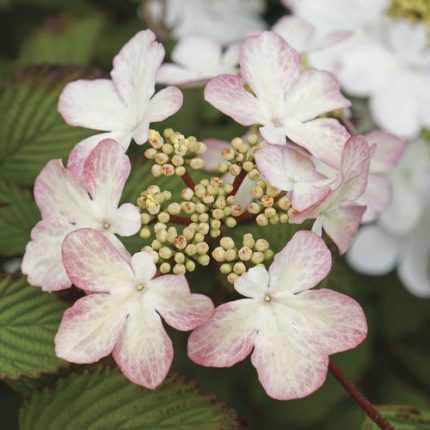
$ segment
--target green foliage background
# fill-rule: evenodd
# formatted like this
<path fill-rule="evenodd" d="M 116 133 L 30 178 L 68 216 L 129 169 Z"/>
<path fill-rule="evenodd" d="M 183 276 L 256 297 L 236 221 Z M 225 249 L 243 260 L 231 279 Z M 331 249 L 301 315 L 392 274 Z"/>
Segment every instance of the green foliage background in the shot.
<path fill-rule="evenodd" d="M 72 290 L 56 296 L 31 288 L 24 279 L 3 278 L 0 283 L 0 428 L 7 430 L 114 429 L 132 429 L 225 430 L 237 428 L 264 430 L 305 429 L 332 430 L 373 429 L 360 410 L 330 375 L 322 389 L 305 399 L 288 402 L 271 401 L 264 393 L 249 362 L 245 361 L 229 369 L 206 369 L 193 364 L 186 357 L 186 334 L 170 331 L 175 347 L 173 370 L 188 378 L 172 376 L 159 391 L 149 392 L 130 384 L 113 368 L 109 358 L 97 366 L 69 366 L 54 356 L 52 342 L 62 311 L 77 293 Z M 2 263 L 22 255 L 32 227 L 40 217 L 31 195 L 34 178 L 50 158 L 66 158 L 71 146 L 93 132 L 66 126 L 56 111 L 57 97 L 66 82 L 82 77 L 91 78 L 110 71 L 112 57 L 129 38 L 146 26 L 137 16 L 137 2 L 130 0 L 10 0 L 0 2 L 0 256 Z M 356 350 L 339 355 L 334 358 L 347 375 L 360 385 L 375 404 L 407 405 L 427 409 L 430 401 L 430 324 L 429 301 L 417 299 L 406 292 L 394 273 L 373 279 L 354 273 L 339 257 L 325 286 L 350 294 L 362 304 L 368 318 L 370 330 L 368 340 Z M 185 102 L 182 110 L 159 127 L 169 126 L 202 139 L 208 137 L 227 139 L 243 134 L 243 129 L 213 110 L 203 99 L 202 90 L 184 90 Z M 382 411 L 398 429 L 430 429 L 429 413 L 391 405 Z M 148 167 L 140 157 L 136 148 L 131 148 L 134 169 L 123 198 L 132 202 L 149 182 Z M 280 248 L 294 231 L 290 227 L 282 226 L 259 228 L 249 224 L 240 227 L 235 234 L 251 231 L 257 236 L 269 237 L 274 248 Z M 211 294 L 223 280 L 199 270 L 189 278 L 197 290 Z M 268 1 L 267 22 L 272 23 L 285 12 L 277 0 Z M 142 245 L 140 239 L 127 239 L 129 250 L 138 250 Z M 164 188 L 180 190 L 176 179 L 165 179 Z M 236 298 L 231 289 L 223 286 L 224 299 Z M 165 45 L 169 51 L 173 45 L 169 42 Z"/>

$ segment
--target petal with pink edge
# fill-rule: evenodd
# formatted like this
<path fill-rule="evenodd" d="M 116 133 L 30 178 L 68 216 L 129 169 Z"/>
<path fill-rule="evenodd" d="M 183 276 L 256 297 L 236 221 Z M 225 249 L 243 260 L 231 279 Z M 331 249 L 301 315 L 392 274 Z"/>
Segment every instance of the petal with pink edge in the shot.
<path fill-rule="evenodd" d="M 346 142 L 350 137 L 349 133 L 337 120 L 330 118 L 321 118 L 303 123 L 296 121 L 287 121 L 284 127 L 286 135 L 295 143 L 306 148 L 309 152 L 322 161 L 335 168 L 339 168 L 340 166 L 343 150 Z"/>
<path fill-rule="evenodd" d="M 161 43 L 157 42 L 154 33 L 150 30 L 145 30 L 139 32 L 126 43 L 115 57 L 113 61 L 113 68 L 111 74 L 114 84 L 122 99 L 128 107 L 136 112 L 139 118 L 143 112 L 142 109 L 146 109 L 146 104 L 154 93 L 155 89 L 155 78 L 164 56 L 164 49 Z"/>
<path fill-rule="evenodd" d="M 253 347 L 255 337 L 257 332 L 259 313 L 259 303 L 251 299 L 243 299 L 236 301 L 226 303 L 216 308 L 215 313 L 209 321 L 192 332 L 189 338 L 188 345 L 188 355 L 191 360 L 200 365 L 211 367 L 229 367 L 241 361 L 249 355 Z"/>
<path fill-rule="evenodd" d="M 209 139 L 202 141 L 206 144 L 207 148 L 205 153 L 200 156 L 204 161 L 204 170 L 211 172 L 217 172 L 218 167 L 220 163 L 224 160 L 221 153 L 222 153 L 223 149 L 227 148 L 230 146 L 228 142 L 220 140 L 214 139 Z"/>
<path fill-rule="evenodd" d="M 50 219 L 38 222 L 31 232 L 31 241 L 27 244 L 21 267 L 22 272 L 27 275 L 28 282 L 32 285 L 40 287 L 46 291 L 56 291 L 69 288 L 72 284 L 64 268 L 62 260 L 61 247 L 64 239 L 75 227 L 69 223 L 56 219 Z"/>
<path fill-rule="evenodd" d="M 214 308 L 212 301 L 207 296 L 200 294 L 191 294 L 186 278 L 184 276 L 170 275 L 166 275 L 157 278 L 150 282 L 149 289 L 154 307 L 168 324 L 176 329 L 186 331 L 194 329 L 203 324 L 212 316 Z"/>
<path fill-rule="evenodd" d="M 278 297 L 286 294 L 297 293 L 312 288 L 327 276 L 331 268 L 331 253 L 322 239 L 314 233 L 309 231 L 298 231 L 282 250 L 274 256 L 274 260 L 269 269 L 270 279 L 270 295 Z"/>
<path fill-rule="evenodd" d="M 129 158 L 125 154 L 123 149 L 118 143 L 111 139 L 107 139 L 99 143 L 86 159 L 83 170 L 86 189 L 90 194 L 93 201 L 103 214 L 108 214 L 118 206 L 125 183 L 130 173 L 131 165 Z"/>
<path fill-rule="evenodd" d="M 353 239 L 357 233 L 359 225 L 361 224 L 363 215 L 366 209 L 366 206 L 350 204 L 331 211 L 323 215 L 323 225 L 324 229 L 337 246 L 341 255 L 347 251 Z"/>
<path fill-rule="evenodd" d="M 242 81 L 240 77 L 232 75 L 222 75 L 215 78 L 211 79 L 204 89 L 205 100 L 222 112 L 232 118 L 241 125 L 249 126 L 254 124 L 261 123 L 265 118 L 265 114 L 261 111 L 259 101 L 255 96 L 245 89 Z"/>
<path fill-rule="evenodd" d="M 129 315 L 124 329 L 120 338 L 113 352 L 113 357 L 123 373 L 130 381 L 150 389 L 154 389 L 162 383 L 166 376 L 170 368 L 173 357 L 173 348 L 172 343 L 165 330 L 162 324 L 160 316 L 151 308 L 142 304 L 139 306 L 134 306 Z"/>
<path fill-rule="evenodd" d="M 272 112 L 276 115 L 280 115 L 285 110 L 285 96 L 299 77 L 300 73 L 300 55 L 278 35 L 272 32 L 264 32 L 259 35 L 246 38 L 241 47 L 240 54 L 240 73 L 242 78 L 250 87 L 264 108 L 268 112 Z"/>
<path fill-rule="evenodd" d="M 339 84 L 334 75 L 329 72 L 311 69 L 303 72 L 294 84 L 286 97 L 286 110 L 285 112 L 286 118 L 293 118 L 302 121 L 307 121 L 315 118 L 321 114 L 335 110 L 351 106 L 351 102 L 344 97 L 341 93 Z"/>
<path fill-rule="evenodd" d="M 93 363 L 110 354 L 118 340 L 126 321 L 126 314 L 118 301 L 113 299 L 109 294 L 92 294 L 78 300 L 74 305 L 65 312 L 55 339 L 55 349 L 57 356 L 71 362 L 78 363 Z"/>
<path fill-rule="evenodd" d="M 63 262 L 69 277 L 76 286 L 86 291 L 95 292 L 114 292 L 136 287 L 136 281 L 133 273 L 128 263 L 120 253 L 108 239 L 101 233 L 92 229 L 79 229 L 69 234 L 64 241 L 62 246 Z"/>
<path fill-rule="evenodd" d="M 78 126 L 101 131 L 122 130 L 129 128 L 130 116 L 129 110 L 121 99 L 114 86 L 112 81 L 104 79 L 92 80 L 78 80 L 67 84 L 59 98 L 58 110 L 68 124 L 74 126 Z"/>
<path fill-rule="evenodd" d="M 362 223 L 368 223 L 374 221 L 388 208 L 392 200 L 392 187 L 390 179 L 385 175 L 370 174 L 368 180 L 366 190 L 360 198 L 360 202 L 367 206 L 366 211 L 363 216 Z"/>

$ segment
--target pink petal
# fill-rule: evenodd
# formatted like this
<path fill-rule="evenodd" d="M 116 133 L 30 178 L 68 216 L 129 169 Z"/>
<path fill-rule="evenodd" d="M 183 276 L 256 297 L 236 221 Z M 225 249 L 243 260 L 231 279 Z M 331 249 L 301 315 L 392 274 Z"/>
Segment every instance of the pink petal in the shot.
<path fill-rule="evenodd" d="M 246 358 L 250 353 L 253 347 L 255 337 L 257 332 L 256 325 L 257 312 L 259 308 L 253 299 L 243 299 L 237 301 L 226 303 L 216 308 L 215 313 L 209 321 L 192 332 L 189 338 L 188 345 L 188 355 L 191 360 L 200 365 L 212 367 L 229 367 Z"/>
<path fill-rule="evenodd" d="M 127 319 L 126 325 L 121 337 L 113 352 L 113 356 L 116 362 L 126 377 L 134 383 L 138 384 L 150 389 L 154 389 L 162 383 L 166 376 L 170 368 L 173 357 L 173 349 L 171 341 L 164 329 L 160 317 L 151 308 L 141 305 L 140 307 L 136 306 L 130 313 Z"/>
<path fill-rule="evenodd" d="M 405 150 L 406 142 L 393 134 L 380 130 L 376 130 L 369 133 L 365 136 L 370 145 L 376 145 L 376 149 L 372 159 L 370 168 L 373 173 L 389 173 L 391 169 L 397 165 L 401 158 Z"/>
<path fill-rule="evenodd" d="M 127 108 L 119 96 L 111 80 L 99 79 L 94 81 L 84 80 L 78 80 L 67 84 L 59 98 L 58 110 L 68 124 L 92 129 L 105 131 L 120 130 L 126 129 L 129 122 L 129 113 Z"/>
<path fill-rule="evenodd" d="M 343 151 L 346 141 L 351 137 L 346 130 L 337 120 L 329 118 L 322 118 L 302 123 L 295 121 L 287 122 L 285 126 L 285 133 L 293 142 L 305 148 L 317 158 L 335 168 L 339 168 Z"/>
<path fill-rule="evenodd" d="M 84 189 L 79 185 L 68 171 L 63 165 L 61 160 L 50 160 L 36 179 L 34 189 L 34 193 L 37 205 L 41 211 L 43 218 L 50 217 L 59 218 L 72 224 L 76 224 L 78 221 L 85 222 L 92 218 L 90 198 Z"/>
<path fill-rule="evenodd" d="M 69 154 L 67 165 L 67 169 L 72 175 L 78 183 L 83 183 L 83 168 L 86 159 L 95 147 L 102 141 L 106 139 L 112 139 L 119 143 L 123 148 L 126 151 L 131 141 L 131 136 L 122 132 L 110 132 L 95 135 L 83 140 L 76 145 Z"/>
<path fill-rule="evenodd" d="M 306 52 L 309 48 L 313 39 L 315 30 L 313 26 L 308 22 L 299 17 L 291 15 L 287 15 L 279 19 L 271 29 L 276 33 L 282 37 L 287 43 L 300 53 Z"/>
<path fill-rule="evenodd" d="M 56 291 L 69 288 L 72 284 L 64 268 L 62 260 L 61 248 L 64 238 L 75 228 L 70 223 L 55 219 L 50 219 L 38 222 L 31 232 L 31 241 L 27 244 L 21 267 L 22 272 L 28 276 L 27 280 L 31 285 L 40 287 L 46 291 Z"/>
<path fill-rule="evenodd" d="M 129 108 L 138 110 L 144 107 L 154 93 L 155 89 L 155 78 L 164 56 L 164 49 L 162 45 L 156 41 L 154 33 L 150 30 L 146 30 L 139 32 L 124 45 L 113 61 L 113 68 L 111 75 L 115 86 L 124 101 Z"/>
<path fill-rule="evenodd" d="M 370 174 L 368 180 L 366 189 L 359 201 L 368 206 L 362 220 L 363 224 L 374 221 L 388 208 L 392 200 L 392 187 L 390 179 L 384 175 L 380 175 Z"/>
<path fill-rule="evenodd" d="M 131 266 L 133 270 L 135 277 L 141 282 L 145 284 L 149 282 L 156 275 L 157 269 L 154 258 L 150 253 L 146 252 L 138 252 L 133 255 L 131 259 Z"/>
<path fill-rule="evenodd" d="M 300 55 L 292 48 L 278 34 L 271 32 L 264 32 L 259 35 L 246 38 L 241 47 L 240 54 L 240 73 L 243 80 L 249 85 L 256 96 L 268 112 L 282 112 L 285 105 L 285 96 L 298 78 L 300 74 Z"/>
<path fill-rule="evenodd" d="M 224 160 L 222 156 L 222 150 L 230 146 L 228 142 L 220 140 L 214 139 L 208 139 L 203 141 L 207 147 L 206 152 L 200 157 L 204 160 L 205 166 L 204 164 L 204 169 L 209 172 L 216 172 L 220 163 Z"/>
<path fill-rule="evenodd" d="M 312 205 L 323 198 L 329 191 L 328 186 L 321 182 L 325 177 L 315 171 L 315 167 L 310 158 L 293 149 L 283 146 L 266 145 L 265 147 L 256 152 L 255 156 L 258 167 L 265 179 L 273 186 L 285 191 L 292 191 L 292 203 L 294 208 L 300 211 Z"/>
<path fill-rule="evenodd" d="M 137 284 L 133 273 L 128 263 L 121 254 L 103 234 L 95 230 L 86 228 L 77 230 L 69 234 L 64 241 L 62 246 L 63 262 L 67 273 L 72 282 L 78 287 L 86 291 L 95 292 L 106 292 L 119 291 L 126 288 L 133 287 Z"/>
<path fill-rule="evenodd" d="M 240 77 L 232 75 L 222 75 L 215 78 L 211 79 L 205 88 L 205 100 L 225 114 L 230 116 L 237 122 L 245 126 L 260 123 L 263 115 L 260 109 L 260 104 L 256 97 L 246 90 Z"/>
<path fill-rule="evenodd" d="M 277 126 L 269 124 L 262 127 L 260 127 L 259 131 L 263 138 L 269 143 L 273 145 L 286 145 L 286 134 L 284 128 L 281 126 Z"/>
<path fill-rule="evenodd" d="M 281 251 L 275 255 L 273 262 L 269 269 L 270 279 L 270 295 L 282 296 L 286 293 L 297 293 L 311 288 L 315 286 L 328 275 L 331 268 L 331 253 L 322 239 L 314 233 L 309 231 L 298 231 Z"/>
<path fill-rule="evenodd" d="M 93 363 L 110 354 L 118 340 L 123 330 L 126 319 L 126 315 L 109 294 L 93 294 L 80 299 L 70 308 L 64 313 L 63 318 L 55 339 L 55 348 L 57 356 L 71 362 L 78 363 Z"/>
<path fill-rule="evenodd" d="M 176 329 L 186 331 L 194 329 L 209 320 L 213 313 L 214 308 L 212 302 L 207 296 L 199 294 L 191 294 L 186 278 L 183 276 L 167 275 L 156 278 L 150 283 L 149 290 L 154 301 L 154 307 L 160 314 L 167 323 Z"/>
<path fill-rule="evenodd" d="M 236 280 L 234 286 L 235 290 L 245 297 L 254 298 L 263 298 L 268 291 L 269 281 L 269 275 L 265 267 L 261 265 L 253 267 L 246 272 Z"/>
<path fill-rule="evenodd" d="M 105 212 L 107 212 L 118 206 L 125 183 L 130 173 L 131 165 L 129 158 L 125 155 L 122 147 L 116 142 L 110 139 L 101 141 L 87 158 L 85 162 L 83 171 L 86 188 L 91 195 L 93 202 Z"/>
<path fill-rule="evenodd" d="M 366 209 L 365 206 L 350 204 L 329 212 L 329 214 L 324 216 L 323 225 L 325 231 L 338 247 L 340 254 L 344 254 L 347 250 L 356 234 L 359 226 L 361 224 L 363 215 Z"/>

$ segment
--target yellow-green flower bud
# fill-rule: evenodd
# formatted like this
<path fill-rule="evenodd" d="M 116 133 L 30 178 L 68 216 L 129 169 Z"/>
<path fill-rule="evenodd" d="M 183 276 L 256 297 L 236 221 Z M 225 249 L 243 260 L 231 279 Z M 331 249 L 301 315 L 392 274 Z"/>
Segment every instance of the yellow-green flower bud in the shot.
<path fill-rule="evenodd" d="M 224 250 L 233 249 L 235 246 L 235 244 L 232 238 L 230 237 L 223 237 L 220 241 L 220 245 Z"/>

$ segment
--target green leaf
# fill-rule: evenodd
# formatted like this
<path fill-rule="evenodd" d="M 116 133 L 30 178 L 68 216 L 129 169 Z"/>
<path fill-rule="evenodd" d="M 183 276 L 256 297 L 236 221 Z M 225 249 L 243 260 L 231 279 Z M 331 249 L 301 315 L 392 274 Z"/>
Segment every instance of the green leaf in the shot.
<path fill-rule="evenodd" d="M 73 18 L 64 14 L 60 14 L 49 18 L 43 26 L 30 34 L 22 46 L 19 58 L 19 63 L 24 64 L 40 64 L 44 63 L 57 64 L 74 64 L 85 65 L 89 64 L 95 49 L 102 25 L 102 19 L 100 15 L 91 15 L 81 18 Z"/>
<path fill-rule="evenodd" d="M 30 192 L 22 189 L 9 183 L 0 180 L 0 256 L 11 256 L 19 254 L 23 254 L 26 244 L 30 239 L 30 234 L 31 230 L 39 219 L 40 215 Z M 5 204 L 4 208 L 1 204 Z"/>
<path fill-rule="evenodd" d="M 0 280 L 0 378 L 18 379 L 23 376 L 36 377 L 43 373 L 55 372 L 59 367 L 64 366 L 65 362 L 57 358 L 54 352 L 54 337 L 59 325 L 63 312 L 67 305 L 61 301 L 56 295 L 42 292 L 39 288 L 30 287 L 24 279 L 6 279 Z"/>
<path fill-rule="evenodd" d="M 56 430 L 60 429 L 77 430 L 87 429 L 122 430 L 160 430 L 164 429 L 175 430 L 224 430 L 239 429 L 237 414 L 210 395 L 201 393 L 194 383 L 187 381 L 176 375 L 169 377 L 158 389 L 151 391 L 131 383 L 116 369 L 103 367 L 99 365 L 80 374 L 73 374 L 68 378 L 59 380 L 53 389 L 45 389 L 34 394 L 24 405 L 20 415 L 20 430 Z"/>
<path fill-rule="evenodd" d="M 396 430 L 430 430 L 430 411 L 419 409 L 413 406 L 397 405 L 387 405 L 378 407 L 379 412 L 387 419 Z M 379 430 L 379 427 L 367 416 L 362 430 Z"/>
<path fill-rule="evenodd" d="M 83 78 L 95 78 L 99 73 L 75 66 L 34 66 L 25 69 L 17 74 L 12 80 L 4 84 L 0 89 L 0 177 L 23 184 L 31 185 L 36 176 L 47 161 L 53 158 L 65 158 L 75 144 L 94 133 L 94 131 L 85 130 L 67 125 L 57 112 L 58 97 L 67 82 Z"/>

